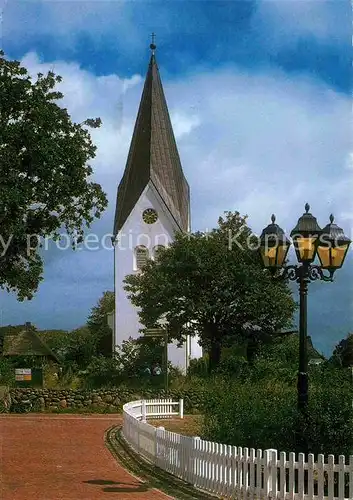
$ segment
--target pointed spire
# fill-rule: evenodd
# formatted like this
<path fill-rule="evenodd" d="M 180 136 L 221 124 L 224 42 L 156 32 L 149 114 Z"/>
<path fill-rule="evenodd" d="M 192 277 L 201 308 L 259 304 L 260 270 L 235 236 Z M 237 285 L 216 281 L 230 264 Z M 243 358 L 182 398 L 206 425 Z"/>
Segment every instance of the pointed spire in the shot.
<path fill-rule="evenodd" d="M 154 52 L 156 48 L 155 41 L 155 36 L 153 33 L 150 47 L 152 51 L 138 113 L 125 169 L 123 177 L 118 187 L 117 202 L 114 227 L 115 236 L 122 227 L 148 183 L 152 183 L 181 231 L 187 231 L 189 224 L 189 187 L 184 175 L 181 164 L 164 93 Z"/>

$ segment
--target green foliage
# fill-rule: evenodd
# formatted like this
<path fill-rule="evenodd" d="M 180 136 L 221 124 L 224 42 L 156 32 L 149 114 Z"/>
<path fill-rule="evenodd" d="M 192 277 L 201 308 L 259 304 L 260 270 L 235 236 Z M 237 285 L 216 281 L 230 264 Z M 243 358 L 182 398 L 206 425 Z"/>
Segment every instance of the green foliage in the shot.
<path fill-rule="evenodd" d="M 332 358 L 331 359 L 334 364 L 339 366 L 346 367 L 353 367 L 353 333 L 349 333 L 346 338 L 341 340 L 336 346 L 333 352 Z"/>
<path fill-rule="evenodd" d="M 135 341 L 130 341 L 135 345 L 134 356 L 130 358 L 130 362 L 128 364 L 124 352 L 125 342 L 118 351 L 121 362 L 124 366 L 126 371 L 131 377 L 135 376 L 139 377 L 144 376 L 144 371 L 147 367 L 151 370 L 153 365 L 157 363 L 164 367 L 164 349 L 163 340 L 158 338 L 147 338 L 141 337 Z M 171 369 L 171 365 L 169 363 L 169 370 Z M 151 378 L 156 380 L 156 376 Z M 162 377 L 157 377 L 160 381 Z"/>
<path fill-rule="evenodd" d="M 68 331 L 58 329 L 60 330 L 47 330 L 37 331 L 38 335 L 45 343 L 56 355 L 60 357 L 64 351 L 66 346 L 68 342 L 69 336 L 70 335 Z"/>
<path fill-rule="evenodd" d="M 266 380 L 255 382 L 247 380 L 230 385 L 225 379 L 217 377 L 210 386 L 204 405 L 204 427 L 201 435 L 207 439 L 222 443 L 245 447 L 266 449 L 273 448 L 283 451 L 293 451 L 295 444 L 294 428 L 296 415 L 295 411 L 296 405 L 295 390 L 282 383 Z"/>
<path fill-rule="evenodd" d="M 3 386 L 14 386 L 15 382 L 15 374 L 14 370 L 15 368 L 12 362 L 8 359 L 0 356 L 0 385 Z"/>
<path fill-rule="evenodd" d="M 256 381 L 264 379 L 271 380 L 280 380 L 295 388 L 296 383 L 299 359 L 299 335 L 291 335 L 289 336 L 278 340 L 272 344 L 266 346 L 257 357 L 250 371 L 245 372 L 252 380 Z"/>
<path fill-rule="evenodd" d="M 353 394 L 352 385 L 340 371 L 324 370 L 321 374 L 320 382 L 312 383 L 310 387 L 309 407 L 308 410 L 309 420 L 307 426 L 307 433 L 309 444 L 309 449 L 316 453 L 323 453 L 327 454 L 331 453 L 335 455 L 343 454 L 348 456 L 353 454 L 353 411 L 352 406 Z"/>
<path fill-rule="evenodd" d="M 87 326 L 83 326 L 74 330 L 68 334 L 65 343 L 59 351 L 63 359 L 63 364 L 66 370 L 70 367 L 72 371 L 76 371 L 79 369 L 85 369 L 90 362 L 91 362 L 92 356 L 96 355 L 97 347 L 96 339 L 92 336 L 91 332 Z"/>
<path fill-rule="evenodd" d="M 207 394 L 204 407 L 204 420 L 203 437 L 211 440 L 228 444 L 265 449 L 274 448 L 280 451 L 304 451 L 296 440 L 296 430 L 299 429 L 308 442 L 309 451 L 315 454 L 344 454 L 349 455 L 353 453 L 353 435 L 352 390 L 348 387 L 327 385 L 327 381 L 317 386 L 311 384 L 308 411 L 309 419 L 305 422 L 297 411 L 297 395 L 295 386 L 290 386 L 283 380 L 270 380 L 246 381 L 230 386 L 226 380 L 217 378 Z"/>
<path fill-rule="evenodd" d="M 322 453 L 344 454 L 348 455 L 353 453 L 353 415 L 352 402 L 353 394 L 350 370 L 335 367 L 327 360 L 317 366 L 309 366 L 309 394 L 308 417 L 305 421 L 297 411 L 297 390 L 298 348 L 299 340 L 297 335 L 291 335 L 267 347 L 256 358 L 253 364 L 249 365 L 243 357 L 234 355 L 222 360 L 218 377 L 209 380 L 205 401 L 203 437 L 228 444 L 266 449 L 274 448 L 280 451 L 303 451 L 302 445 L 297 440 L 296 435 L 297 429 L 308 442 L 309 451 L 315 454 Z M 312 348 L 311 355 L 317 357 L 316 351 Z"/>
<path fill-rule="evenodd" d="M 87 162 L 94 158 L 96 149 L 85 126 L 96 127 L 100 125 L 100 119 L 89 119 L 81 124 L 73 122 L 65 108 L 61 108 L 58 103 L 64 96 L 54 88 L 61 82 L 61 77 L 50 71 L 47 75 L 39 74 L 34 81 L 20 62 L 7 60 L 0 50 L 0 145 L 1 151 L 0 174 L 0 192 L 1 236 L 8 248 L 1 248 L 0 287 L 16 292 L 19 300 L 32 297 L 42 279 L 43 261 L 40 250 L 42 237 L 50 237 L 57 241 L 64 230 L 71 237 L 73 247 L 82 240 L 85 226 L 89 227 L 107 206 L 107 199 L 100 186 L 90 180 L 92 169 Z"/>
<path fill-rule="evenodd" d="M 25 355 L 27 356 L 20 355 L 22 356 L 13 356 L 9 357 L 11 363 L 14 368 L 43 368 L 47 362 L 47 360 L 39 356 L 29 355 Z"/>
<path fill-rule="evenodd" d="M 107 290 L 99 300 L 97 305 L 93 307 L 90 314 L 86 325 L 69 332 L 62 330 L 47 330 L 38 332 L 39 335 L 52 350 L 56 354 L 61 358 L 64 371 L 70 379 L 76 371 L 85 370 L 92 360 L 92 358 L 101 355 L 110 356 L 112 351 L 112 333 L 107 324 L 107 314 L 114 309 L 114 293 Z"/>
<path fill-rule="evenodd" d="M 213 229 L 210 233 L 178 234 L 175 240 L 160 256 L 158 261 L 149 261 L 142 273 L 128 276 L 125 281 L 125 287 L 133 304 L 140 308 L 140 321 L 147 327 L 154 326 L 164 314 L 167 321 L 171 337 L 181 341 L 188 334 L 200 336 L 202 347 L 209 351 L 211 368 L 219 364 L 221 347 L 241 342 L 252 336 L 256 340 L 264 334 L 271 334 L 291 324 L 295 305 L 290 291 L 286 283 L 275 281 L 263 270 L 258 253 L 250 248 L 256 239 L 247 225 L 246 220 L 237 213 L 227 212 L 225 219 L 220 216 L 217 229 Z"/>
<path fill-rule="evenodd" d="M 112 331 L 109 327 L 107 321 L 107 315 L 115 309 L 115 299 L 114 292 L 107 290 L 99 300 L 97 305 L 93 307 L 87 322 L 87 326 L 92 338 L 96 338 L 96 353 L 107 356 L 112 356 Z"/>
<path fill-rule="evenodd" d="M 208 356 L 207 354 L 202 357 L 197 359 L 191 359 L 190 362 L 188 370 L 188 377 L 194 377 L 192 376 L 204 378 L 208 377 L 208 365 L 209 363 Z"/>
<path fill-rule="evenodd" d="M 245 357 L 241 357 L 234 355 L 230 355 L 225 357 L 221 360 L 220 364 L 217 370 L 217 374 L 222 375 L 225 379 L 229 378 L 234 379 L 234 378 L 238 379 L 238 378 L 246 376 L 249 372 L 250 369 L 249 364 Z"/>
<path fill-rule="evenodd" d="M 111 387 L 117 385 L 121 382 L 121 372 L 119 364 L 116 359 L 112 358 L 107 358 L 103 356 L 94 356 L 91 360 L 90 364 L 87 368 L 86 373 L 84 379 L 85 387 L 89 388 L 104 387 Z"/>
<path fill-rule="evenodd" d="M 246 345 L 235 345 L 230 348 L 223 349 L 221 361 L 218 373 L 227 378 L 259 380 L 265 379 L 279 379 L 284 381 L 289 384 L 296 385 L 299 357 L 299 335 L 295 334 L 280 335 L 273 335 L 270 341 L 261 344 L 255 356 L 250 362 L 246 357 L 247 349 Z M 320 358 L 324 366 L 328 363 L 316 350 L 313 346 L 309 337 L 308 340 L 308 359 L 316 359 Z M 314 366 L 308 367 L 314 376 L 318 373 L 318 367 Z"/>
<path fill-rule="evenodd" d="M 179 376 L 171 379 L 169 384 L 170 396 L 167 396 L 175 398 L 174 400 L 184 399 L 184 405 L 185 413 L 189 413 L 198 414 L 203 413 L 204 402 L 207 400 L 207 384 L 204 377 L 200 377 L 195 375 L 190 375 L 187 377 L 183 376 Z"/>
<path fill-rule="evenodd" d="M 125 383 L 132 387 L 162 386 L 163 382 L 163 376 L 154 377 L 146 375 L 145 370 L 147 367 L 151 369 L 152 365 L 158 362 L 162 366 L 162 357 L 163 347 L 160 340 L 146 339 L 142 338 L 137 340 L 129 339 L 128 341 L 124 341 L 112 358 L 106 358 L 102 355 L 92 357 L 91 361 L 87 368 L 84 381 L 86 387 L 114 387 L 119 385 Z"/>

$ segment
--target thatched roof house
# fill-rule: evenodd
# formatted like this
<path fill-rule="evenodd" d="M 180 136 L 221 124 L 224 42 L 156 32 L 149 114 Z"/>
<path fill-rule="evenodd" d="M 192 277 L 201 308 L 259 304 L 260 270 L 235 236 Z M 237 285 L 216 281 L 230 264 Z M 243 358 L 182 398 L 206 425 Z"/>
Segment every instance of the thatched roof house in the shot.
<path fill-rule="evenodd" d="M 5 357 L 18 356 L 32 356 L 46 358 L 58 363 L 60 362 L 58 358 L 54 353 L 37 334 L 34 328 L 30 323 L 26 323 L 23 327 L 14 327 L 2 328 L 0 332 L 0 355 Z"/>

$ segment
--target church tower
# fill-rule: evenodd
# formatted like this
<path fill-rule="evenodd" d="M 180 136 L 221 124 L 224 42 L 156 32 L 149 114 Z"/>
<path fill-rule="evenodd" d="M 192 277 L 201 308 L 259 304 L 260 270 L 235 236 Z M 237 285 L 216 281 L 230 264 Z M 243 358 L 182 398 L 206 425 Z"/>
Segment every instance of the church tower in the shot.
<path fill-rule="evenodd" d="M 141 270 L 147 258 L 155 258 L 160 248 L 167 246 L 173 241 L 176 232 L 190 232 L 190 197 L 189 186 L 183 172 L 155 56 L 156 47 L 153 42 L 150 46 L 152 52 L 128 155 L 125 170 L 117 191 L 117 199 L 114 226 L 114 249 L 115 287 L 114 348 L 130 337 L 137 338 L 141 327 L 136 309 L 131 303 L 123 287 L 125 276 Z M 181 349 L 174 344 L 169 345 L 169 361 L 185 371 L 191 354 L 193 341 L 189 339 Z"/>

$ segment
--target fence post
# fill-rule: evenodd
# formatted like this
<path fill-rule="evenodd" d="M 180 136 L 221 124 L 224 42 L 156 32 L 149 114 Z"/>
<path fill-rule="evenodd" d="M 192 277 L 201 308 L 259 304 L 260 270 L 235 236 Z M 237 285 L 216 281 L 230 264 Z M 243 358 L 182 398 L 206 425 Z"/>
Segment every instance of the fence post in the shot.
<path fill-rule="evenodd" d="M 165 470 L 165 462 L 164 451 L 165 447 L 163 447 L 162 442 L 161 435 L 163 435 L 165 430 L 165 428 L 161 426 L 160 426 L 156 428 L 155 435 L 155 465 Z"/>
<path fill-rule="evenodd" d="M 198 470 L 197 463 L 198 457 L 199 441 L 202 439 L 198 436 L 194 436 L 192 439 L 192 449 L 190 454 L 191 462 L 189 465 L 189 470 L 190 474 L 189 478 L 189 482 L 194 486 L 197 484 L 198 480 Z"/>
<path fill-rule="evenodd" d="M 137 432 L 137 448 L 139 454 L 140 452 L 140 430 L 138 424 L 138 420 L 136 419 L 134 423 L 135 424 L 134 426 Z"/>
<path fill-rule="evenodd" d="M 265 450 L 264 457 L 265 464 L 264 465 L 264 481 L 265 495 L 270 495 L 269 498 L 277 498 L 277 450 L 273 449 L 269 449 Z"/>
<path fill-rule="evenodd" d="M 144 400 L 142 400 L 142 422 L 146 422 L 146 401 Z"/>
<path fill-rule="evenodd" d="M 185 400 L 181 399 L 179 401 L 179 415 L 181 419 L 183 419 L 184 413 L 184 401 Z"/>

